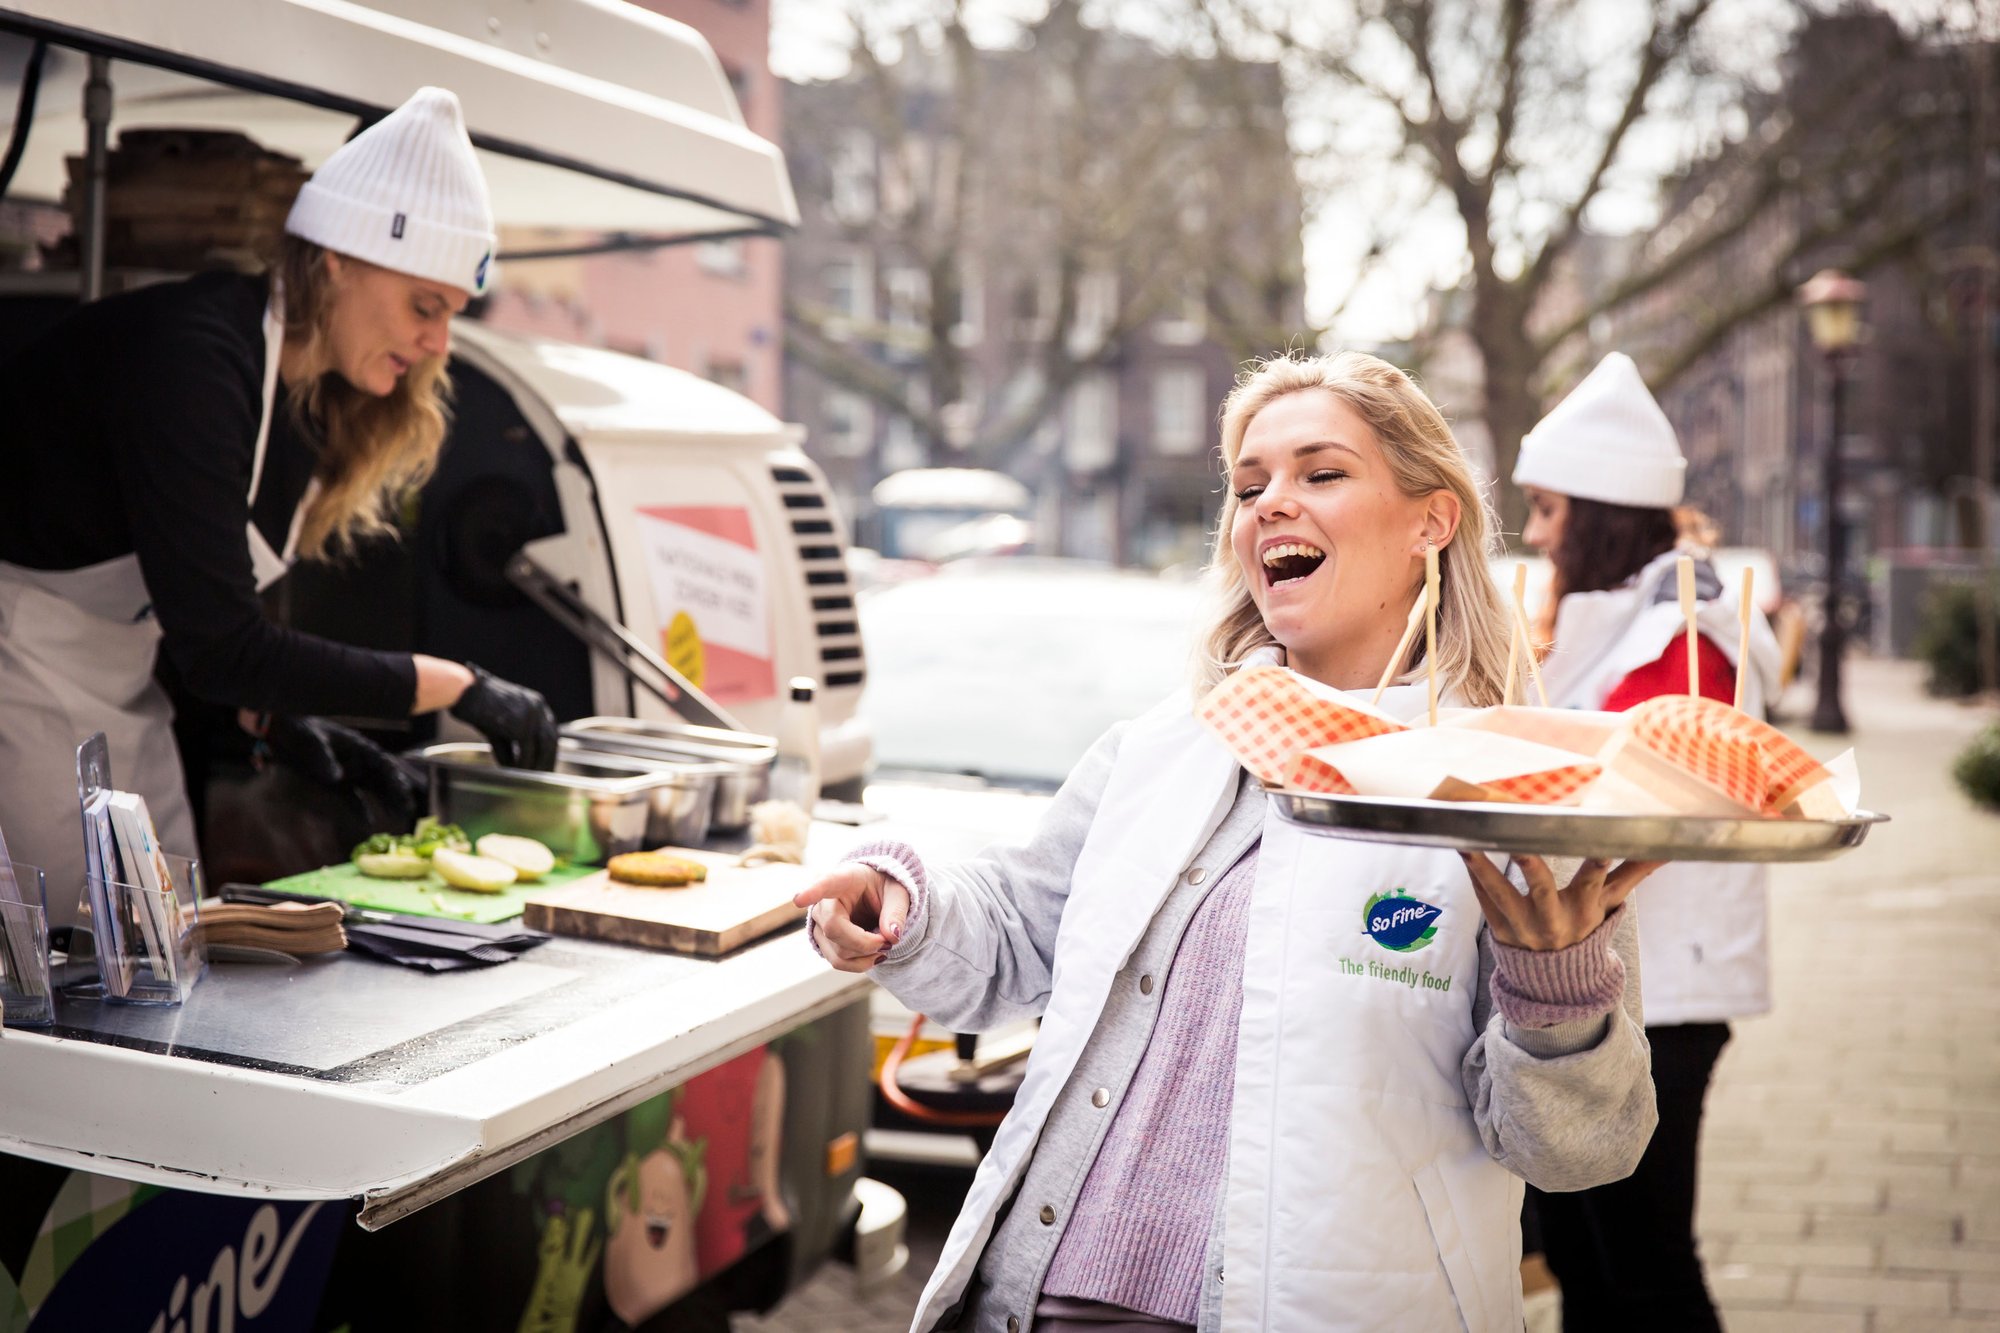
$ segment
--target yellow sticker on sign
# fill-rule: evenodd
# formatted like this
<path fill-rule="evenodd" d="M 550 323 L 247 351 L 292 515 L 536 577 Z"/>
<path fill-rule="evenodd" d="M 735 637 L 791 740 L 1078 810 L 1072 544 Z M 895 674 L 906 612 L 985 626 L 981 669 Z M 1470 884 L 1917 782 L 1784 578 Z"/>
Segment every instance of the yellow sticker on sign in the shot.
<path fill-rule="evenodd" d="M 662 634 L 667 662 L 698 689 L 705 684 L 705 654 L 703 645 L 693 618 L 685 611 L 678 611 Z"/>

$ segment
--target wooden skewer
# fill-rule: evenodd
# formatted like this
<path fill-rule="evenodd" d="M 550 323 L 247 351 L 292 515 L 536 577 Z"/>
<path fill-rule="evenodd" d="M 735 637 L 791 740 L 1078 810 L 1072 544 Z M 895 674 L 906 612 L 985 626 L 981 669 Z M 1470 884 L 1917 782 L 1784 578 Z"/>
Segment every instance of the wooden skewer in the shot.
<path fill-rule="evenodd" d="M 1549 706 L 1539 669 L 1525 604 L 1526 566 L 1524 562 L 1518 566 L 1514 594 L 1514 607 L 1517 633 L 1524 648 L 1529 677 L 1533 684 L 1541 707 L 1545 708 Z"/>
<path fill-rule="evenodd" d="M 1698 641 L 1696 623 L 1696 583 L 1692 557 L 1684 555 L 1678 558 L 1677 566 L 1680 609 L 1686 624 L 1686 634 L 1688 673 L 1688 693 L 1692 696 L 1699 696 L 1698 653 Z"/>
<path fill-rule="evenodd" d="M 1437 548 L 1427 543 L 1425 555 L 1425 582 L 1426 658 L 1428 682 L 1428 722 L 1433 728 L 1437 722 L 1437 634 L 1436 625 L 1440 583 L 1440 575 Z"/>
<path fill-rule="evenodd" d="M 1503 689 L 1502 707 L 1512 705 L 1519 666 L 1519 651 L 1522 640 L 1521 625 L 1517 621 L 1511 626 L 1508 663 Z M 1517 563 L 1514 578 L 1514 598 L 1517 603 L 1524 602 L 1527 573 L 1526 563 Z"/>
<path fill-rule="evenodd" d="M 1754 567 L 1746 566 L 1743 572 L 1739 613 L 1739 650 L 1736 665 L 1734 705 L 1739 711 L 1743 709 L 1749 665 L 1750 648 L 1749 643 L 1753 610 Z"/>
<path fill-rule="evenodd" d="M 1421 596 L 1414 601 L 1403 633 L 1378 682 L 1370 704 L 1377 703 L 1399 670 L 1423 621 L 1425 600 Z"/>

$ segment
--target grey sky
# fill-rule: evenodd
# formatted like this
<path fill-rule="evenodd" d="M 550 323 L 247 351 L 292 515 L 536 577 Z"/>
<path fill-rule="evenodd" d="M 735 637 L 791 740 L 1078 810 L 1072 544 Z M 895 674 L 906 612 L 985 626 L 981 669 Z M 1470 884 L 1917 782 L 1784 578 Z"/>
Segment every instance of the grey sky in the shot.
<path fill-rule="evenodd" d="M 1345 297 L 1345 306 L 1334 332 L 1343 341 L 1370 342 L 1407 336 L 1420 321 L 1426 292 L 1454 283 L 1464 266 L 1463 228 L 1446 200 L 1420 198 L 1420 180 L 1388 171 L 1370 179 L 1344 181 L 1306 231 L 1307 314 L 1324 321 Z M 1592 229 L 1616 235 L 1647 227 L 1655 220 L 1652 181 L 1730 127 L 1709 114 L 1652 118 L 1635 127 L 1620 158 L 1620 169 L 1586 215 Z M 771 64 L 774 72 L 791 79 L 825 79 L 844 73 L 851 32 L 841 0 L 772 0 Z M 1769 71 L 1782 47 L 1783 18 L 1794 9 L 1786 0 L 1720 0 L 1706 23 L 1717 58 L 1738 60 L 1748 72 Z M 1644 33 L 1645 9 L 1631 0 L 1585 0 L 1574 10 L 1579 42 L 1598 42 L 1612 50 L 1632 48 L 1627 32 Z M 2000 0 L 1882 0 L 1883 7 L 1911 24 L 1940 20 L 1960 29 L 1971 26 L 1982 6 L 1988 32 L 2000 16 Z M 972 0 L 968 7 L 976 41 L 1002 41 L 1046 9 L 1045 0 Z M 927 0 L 865 0 L 863 7 L 878 30 L 896 27 L 897 21 L 938 12 Z M 1365 278 L 1359 265 L 1371 228 L 1386 220 L 1369 209 L 1393 209 L 1394 246 Z M 1303 109 L 1294 130 L 1295 141 L 1309 151 L 1325 132 L 1319 111 Z"/>

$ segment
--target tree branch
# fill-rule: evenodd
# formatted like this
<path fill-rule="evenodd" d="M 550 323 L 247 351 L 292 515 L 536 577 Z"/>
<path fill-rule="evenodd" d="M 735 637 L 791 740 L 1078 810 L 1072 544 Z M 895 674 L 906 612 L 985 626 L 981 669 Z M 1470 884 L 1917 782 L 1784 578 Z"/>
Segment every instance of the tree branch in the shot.
<path fill-rule="evenodd" d="M 1661 387 L 1671 383 L 1744 322 L 1795 299 L 1794 261 L 1842 234 L 1853 219 L 1842 217 L 1839 221 L 1826 223 L 1803 236 L 1784 261 L 1773 265 L 1769 281 L 1721 308 L 1665 360 L 1654 365 L 1648 379 Z M 1850 251 L 1842 265 L 1860 274 L 1912 250 L 1938 228 L 1965 218 L 1970 210 L 1970 193 L 1962 190 L 1936 209 L 1906 220 L 1869 243 Z"/>
<path fill-rule="evenodd" d="M 1794 141 L 1806 132 L 1807 121 L 1802 117 L 1758 156 L 1750 190 L 1728 217 L 1653 263 L 1635 268 L 1600 297 L 1558 326 L 1534 338 L 1538 352 L 1544 355 L 1588 326 L 1590 321 L 1655 289 L 1716 254 L 1758 220 L 1787 189 L 1794 188 Z M 1842 151 L 1819 172 L 1828 179 L 1842 180 L 1859 167 L 1872 170 L 1866 181 L 1847 190 L 1836 215 L 1840 226 L 1850 225 L 1882 197 L 1908 166 L 1907 147 L 1921 128 L 1905 122 L 1879 123 L 1871 134 L 1841 139 Z"/>
<path fill-rule="evenodd" d="M 1505 0 L 1501 17 L 1502 34 L 1501 61 L 1501 95 L 1495 117 L 1494 146 L 1488 177 L 1497 178 L 1510 161 L 1511 145 L 1518 115 L 1522 73 L 1522 50 L 1529 23 L 1529 0 Z"/>
<path fill-rule="evenodd" d="M 1541 290 L 1558 258 L 1573 244 L 1585 212 L 1602 187 L 1603 179 L 1619 153 L 1627 133 L 1643 114 L 1645 102 L 1660 78 L 1685 47 L 1689 36 L 1711 6 L 1714 0 L 1698 0 L 1679 18 L 1670 18 L 1665 8 L 1659 10 L 1636 76 L 1618 118 L 1607 135 L 1599 155 L 1582 189 L 1565 210 L 1562 221 L 1546 240 L 1520 281 L 1531 295 Z"/>

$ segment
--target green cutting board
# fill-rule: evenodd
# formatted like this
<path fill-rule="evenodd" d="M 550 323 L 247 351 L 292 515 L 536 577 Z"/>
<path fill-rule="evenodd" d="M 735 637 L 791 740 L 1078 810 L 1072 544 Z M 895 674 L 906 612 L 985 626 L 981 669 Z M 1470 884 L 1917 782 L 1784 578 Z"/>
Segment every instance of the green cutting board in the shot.
<path fill-rule="evenodd" d="M 599 866 L 559 866 L 535 882 L 518 884 L 498 893 L 466 892 L 446 886 L 434 871 L 423 879 L 395 880 L 366 877 L 350 862 L 268 882 L 264 887 L 279 892 L 340 900 L 359 907 L 412 915 L 443 917 L 487 923 L 499 922 L 521 916 L 527 895 L 598 873 Z"/>

